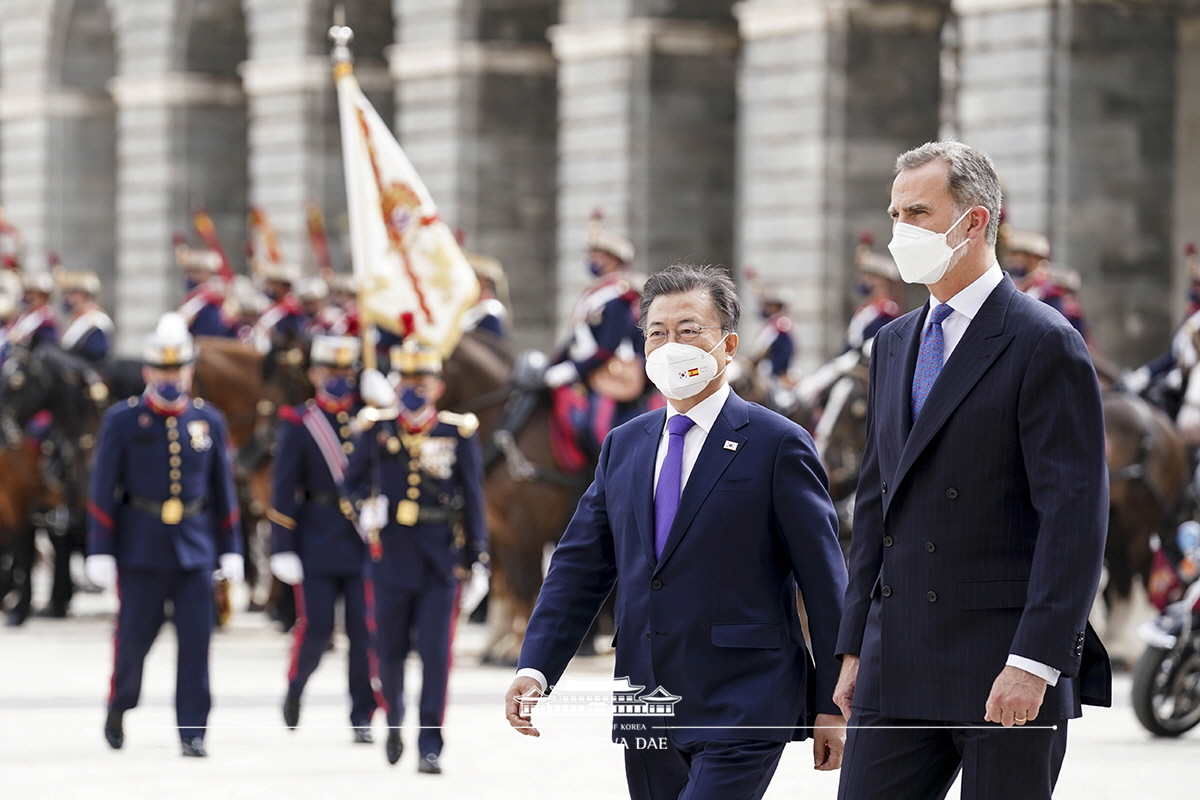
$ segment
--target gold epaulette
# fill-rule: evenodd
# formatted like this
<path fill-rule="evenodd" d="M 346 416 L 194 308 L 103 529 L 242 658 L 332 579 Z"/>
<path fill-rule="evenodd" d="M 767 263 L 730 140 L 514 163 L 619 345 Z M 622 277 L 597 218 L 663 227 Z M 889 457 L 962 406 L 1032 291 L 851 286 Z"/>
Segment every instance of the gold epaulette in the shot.
<path fill-rule="evenodd" d="M 461 414 L 448 411 L 439 411 L 437 421 L 457 427 L 459 435 L 464 438 L 468 438 L 474 434 L 479 426 L 478 418 L 472 413 Z"/>

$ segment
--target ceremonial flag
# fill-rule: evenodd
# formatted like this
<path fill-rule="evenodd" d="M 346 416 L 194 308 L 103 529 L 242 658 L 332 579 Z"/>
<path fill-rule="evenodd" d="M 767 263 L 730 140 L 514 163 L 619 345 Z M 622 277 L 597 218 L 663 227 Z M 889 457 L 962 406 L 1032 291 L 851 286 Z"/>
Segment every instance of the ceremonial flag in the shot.
<path fill-rule="evenodd" d="M 282 263 L 282 258 L 278 244 L 278 238 L 275 231 L 268 218 L 264 209 L 258 206 L 252 206 L 249 211 L 249 222 L 253 235 L 260 237 L 264 245 L 268 260 L 276 265 Z"/>
<path fill-rule="evenodd" d="M 461 336 L 461 317 L 478 299 L 478 280 L 448 225 L 440 218 L 428 190 L 393 135 L 363 93 L 353 73 L 348 53 L 335 66 L 348 204 L 353 270 L 360 287 L 359 319 L 402 336 L 415 335 L 422 344 L 438 349 L 444 358 L 454 350 Z M 406 330 L 402 320 L 411 315 L 413 330 Z"/>
<path fill-rule="evenodd" d="M 206 210 L 201 209 L 194 212 L 193 219 L 194 227 L 209 250 L 218 254 L 220 261 L 219 276 L 227 280 L 232 280 L 234 274 L 229 261 L 219 239 L 214 222 Z"/>
<path fill-rule="evenodd" d="M 318 263 L 319 273 L 323 278 L 328 279 L 334 272 L 330 255 L 324 217 L 322 210 L 316 203 L 309 203 L 307 209 L 307 221 L 310 240 Z"/>

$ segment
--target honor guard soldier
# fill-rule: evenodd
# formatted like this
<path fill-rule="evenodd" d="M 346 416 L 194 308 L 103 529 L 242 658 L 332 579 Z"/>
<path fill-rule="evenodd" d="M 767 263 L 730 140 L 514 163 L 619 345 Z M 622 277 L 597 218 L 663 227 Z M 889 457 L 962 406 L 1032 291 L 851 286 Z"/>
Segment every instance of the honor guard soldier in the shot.
<path fill-rule="evenodd" d="M 492 257 L 468 253 L 467 258 L 476 275 L 479 286 L 479 300 L 463 315 L 462 326 L 464 331 L 485 331 L 499 338 L 504 338 L 508 321 L 508 303 L 509 295 L 507 279 L 500 261 Z"/>
<path fill-rule="evenodd" d="M 115 664 L 104 734 L 112 749 L 123 747 L 123 714 L 138 704 L 144 660 L 164 621 L 164 605 L 170 599 L 178 643 L 176 715 L 183 756 L 205 757 L 204 737 L 211 703 L 208 668 L 210 632 L 214 622 L 213 572 L 217 567 L 227 580 L 241 580 L 244 566 L 238 536 L 238 507 L 228 455 L 226 421 L 218 409 L 188 396 L 193 376 L 194 346 L 183 317 L 176 313 L 165 314 L 147 341 L 144 356 L 145 393 L 108 410 L 99 430 L 91 478 L 86 573 L 93 582 L 104 588 L 117 587 L 120 603 L 115 634 Z"/>
<path fill-rule="evenodd" d="M 113 329 L 112 320 L 97 303 L 95 299 L 100 290 L 100 279 L 94 272 L 60 272 L 55 276 L 61 293 L 63 310 L 68 316 L 62 336 L 61 345 L 64 350 L 75 354 L 94 364 L 105 360 L 108 356 Z"/>
<path fill-rule="evenodd" d="M 868 243 L 860 244 L 856 254 L 857 274 L 856 291 L 863 300 L 855 309 L 847 328 L 844 351 L 861 351 L 866 343 L 872 340 L 883 326 L 900 316 L 901 311 L 895 297 L 901 284 L 899 271 L 890 255 L 873 252 Z"/>
<path fill-rule="evenodd" d="M 370 369 L 363 374 L 363 399 L 374 406 L 391 406 L 391 410 L 367 408 L 362 415 L 385 418 L 366 427 L 350 459 L 345 485 L 346 496 L 360 507 L 359 525 L 368 535 L 379 675 L 389 728 L 385 750 L 389 762 L 395 765 L 403 751 L 399 729 L 404 713 L 404 665 L 413 641 L 424 665 L 420 699 L 419 772 L 438 774 L 451 647 L 457 612 L 459 586 L 476 562 L 487 563 L 481 460 L 475 416 L 438 412 L 434 406 L 444 391 L 439 356 L 420 347 L 410 338 L 393 359 L 400 373 L 400 399 L 382 374 Z"/>
<path fill-rule="evenodd" d="M 366 547 L 354 524 L 352 507 L 338 494 L 353 446 L 352 416 L 358 404 L 355 375 L 361 347 L 359 339 L 318 335 L 312 339 L 309 376 L 316 390 L 315 398 L 298 407 L 282 407 L 272 480 L 272 506 L 267 514 L 272 524 L 271 570 L 278 579 L 295 587 L 297 616 L 283 717 L 290 730 L 298 725 L 302 692 L 330 642 L 334 629 L 337 598 L 343 599 L 344 625 L 349 641 L 350 720 L 356 743 L 372 743 L 370 724 L 376 705 L 370 681 L 368 628 L 364 575 L 366 564 Z"/>
<path fill-rule="evenodd" d="M 264 282 L 263 291 L 270 302 L 269 307 L 263 312 L 254 326 L 255 342 L 269 342 L 272 347 L 284 347 L 293 345 L 304 338 L 305 317 L 304 310 L 291 288 L 299 279 L 299 270 L 291 265 L 282 263 L 260 262 L 257 271 Z"/>
<path fill-rule="evenodd" d="M 221 266 L 221 254 L 211 250 L 190 249 L 178 236 L 175 251 L 177 264 L 182 268 L 187 294 L 179 309 L 192 336 L 216 336 L 227 337 L 233 335 L 222 313 L 226 287 L 223 280 L 217 276 Z"/>
<path fill-rule="evenodd" d="M 764 324 L 751 346 L 751 358 L 768 379 L 786 385 L 790 384 L 789 373 L 796 350 L 791 319 L 785 314 L 792 294 L 785 287 L 764 287 L 759 293 L 760 311 Z"/>
<path fill-rule="evenodd" d="M 57 316 L 49 302 L 55 287 L 53 278 L 49 272 L 32 272 L 24 275 L 22 279 L 23 296 L 22 301 L 23 310 L 9 328 L 8 339 L 10 345 L 32 349 L 43 343 L 57 343 L 59 338 Z"/>

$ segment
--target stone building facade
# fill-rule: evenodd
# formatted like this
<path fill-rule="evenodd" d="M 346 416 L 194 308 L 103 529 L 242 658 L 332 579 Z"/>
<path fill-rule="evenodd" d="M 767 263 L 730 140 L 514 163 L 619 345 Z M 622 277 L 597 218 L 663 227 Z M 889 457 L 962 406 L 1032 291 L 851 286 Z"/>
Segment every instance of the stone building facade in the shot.
<path fill-rule="evenodd" d="M 593 209 L 634 240 L 644 272 L 682 258 L 756 269 L 764 280 L 792 287 L 802 367 L 809 368 L 837 349 L 851 305 L 853 250 L 863 229 L 882 247 L 890 235 L 885 211 L 895 154 L 938 136 L 954 136 L 992 152 L 1004 179 L 1010 222 L 1049 234 L 1056 259 L 1079 270 L 1098 345 L 1127 365 L 1161 351 L 1183 307 L 1183 244 L 1200 232 L 1200 2 L 1182 0 L 343 0 L 361 83 L 414 161 L 450 224 L 464 231 L 467 248 L 499 257 L 511 277 L 517 345 L 548 348 L 585 280 L 582 237 Z M 193 210 L 207 208 L 239 270 L 250 206 L 264 207 L 278 231 L 284 254 L 310 272 L 316 269 L 306 230 L 307 205 L 316 203 L 327 218 L 336 267 L 349 269 L 339 133 L 327 55 L 334 0 L 0 0 L 0 204 L 26 240 L 26 262 L 36 269 L 54 251 L 68 267 L 97 271 L 119 327 L 118 348 L 131 353 L 161 311 L 176 304 L 182 292 L 171 251 L 172 232 L 189 229 Z"/>

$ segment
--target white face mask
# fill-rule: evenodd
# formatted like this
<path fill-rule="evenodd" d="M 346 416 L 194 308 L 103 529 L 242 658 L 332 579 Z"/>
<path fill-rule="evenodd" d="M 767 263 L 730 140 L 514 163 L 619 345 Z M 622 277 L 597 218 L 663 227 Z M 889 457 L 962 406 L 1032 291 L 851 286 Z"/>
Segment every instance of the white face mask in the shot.
<path fill-rule="evenodd" d="M 717 361 L 711 353 L 727 339 L 727 333 L 711 350 L 705 351 L 695 345 L 669 342 L 651 352 L 646 361 L 646 372 L 649 379 L 666 398 L 672 400 L 683 400 L 694 396 L 725 370 L 718 371 Z"/>
<path fill-rule="evenodd" d="M 949 227 L 945 233 L 936 233 L 907 223 L 897 222 L 894 226 L 892 239 L 888 247 L 905 283 L 931 285 L 941 280 L 953 264 L 955 254 L 969 242 L 965 240 L 952 249 L 947 243 L 947 235 L 970 213 L 970 208 Z"/>

